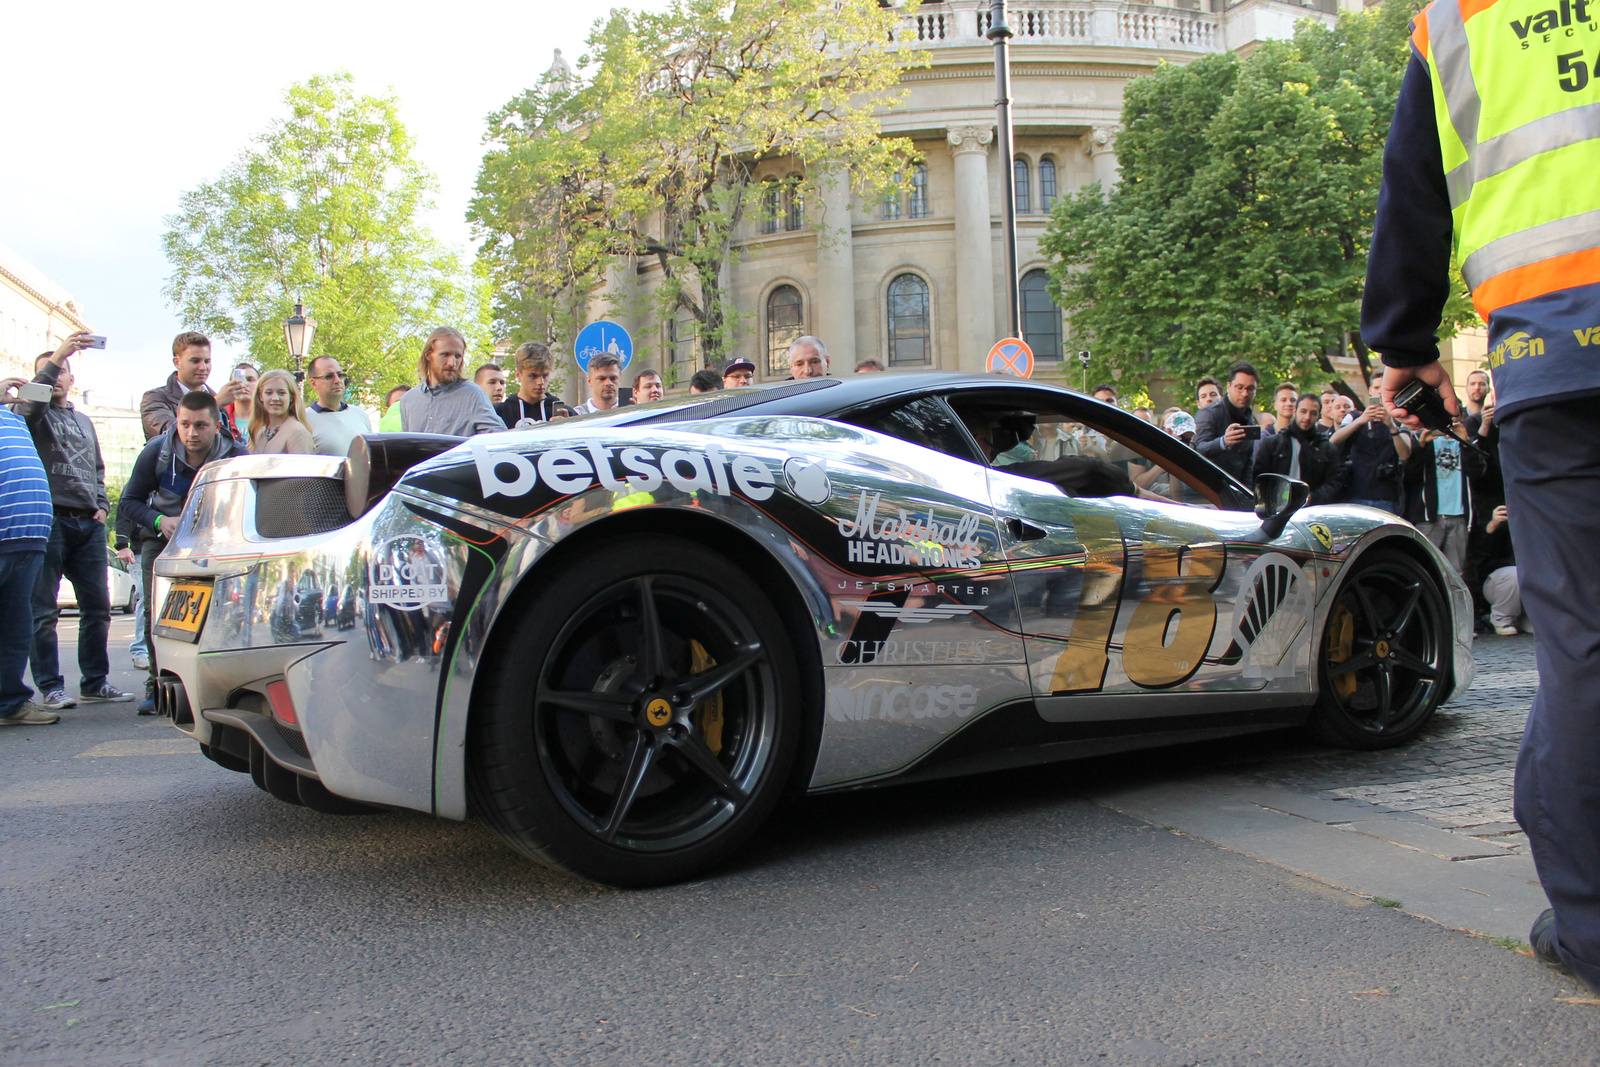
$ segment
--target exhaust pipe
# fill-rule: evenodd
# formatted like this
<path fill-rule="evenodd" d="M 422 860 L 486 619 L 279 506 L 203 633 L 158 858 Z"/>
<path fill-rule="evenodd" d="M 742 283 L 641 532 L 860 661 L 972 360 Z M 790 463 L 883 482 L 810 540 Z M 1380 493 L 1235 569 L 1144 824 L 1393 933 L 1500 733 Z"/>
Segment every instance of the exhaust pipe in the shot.
<path fill-rule="evenodd" d="M 168 718 L 176 725 L 192 724 L 194 720 L 183 682 L 179 678 L 169 676 L 160 680 L 155 699 L 157 714 Z"/>

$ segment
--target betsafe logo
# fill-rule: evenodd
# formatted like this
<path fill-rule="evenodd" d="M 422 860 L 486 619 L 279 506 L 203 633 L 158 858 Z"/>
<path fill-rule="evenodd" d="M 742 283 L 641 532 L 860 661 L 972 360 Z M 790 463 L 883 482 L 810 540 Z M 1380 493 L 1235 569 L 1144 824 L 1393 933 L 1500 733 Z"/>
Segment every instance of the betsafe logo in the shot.
<path fill-rule="evenodd" d="M 750 500 L 761 502 L 773 497 L 775 480 L 766 463 L 751 456 L 728 455 L 711 442 L 701 451 L 682 449 L 654 450 L 641 447 L 611 448 L 591 439 L 580 448 L 554 448 L 532 457 L 512 451 L 492 451 L 478 437 L 468 441 L 483 496 L 525 497 L 541 483 L 556 494 L 573 494 L 585 491 L 597 482 L 607 490 L 649 494 L 667 483 L 684 493 L 705 492 L 728 497 L 734 488 Z M 617 477 L 618 464 L 626 476 Z"/>

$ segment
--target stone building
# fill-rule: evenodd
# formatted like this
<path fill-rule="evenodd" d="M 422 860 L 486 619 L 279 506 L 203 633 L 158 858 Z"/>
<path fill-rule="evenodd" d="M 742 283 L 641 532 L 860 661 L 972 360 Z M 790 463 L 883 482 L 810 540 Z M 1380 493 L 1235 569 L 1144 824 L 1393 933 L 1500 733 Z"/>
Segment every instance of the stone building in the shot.
<path fill-rule="evenodd" d="M 71 294 L 6 246 L 0 244 L 0 377 L 15 376 L 31 378 L 34 359 L 42 352 L 53 350 L 72 332 L 92 329 Z"/>
<path fill-rule="evenodd" d="M 748 214 L 736 244 L 737 263 L 728 276 L 741 325 L 735 353 L 757 364 L 760 379 L 786 378 L 785 348 L 800 333 L 816 334 L 829 346 L 834 374 L 850 373 L 857 361 L 874 357 L 886 366 L 981 370 L 989 347 L 1007 332 L 1002 271 L 1001 166 L 1013 166 L 1017 189 L 1018 263 L 1025 333 L 1046 375 L 1061 365 L 1067 326 L 1045 290 L 1045 263 L 1037 247 L 1054 200 L 1094 181 L 1107 188 L 1117 180 L 1116 141 L 1125 85 L 1163 62 L 1181 63 L 1225 49 L 1246 54 L 1265 39 L 1288 38 L 1300 19 L 1334 20 L 1335 3 L 1359 10 L 1363 0 L 1319 0 L 1311 7 L 1271 0 L 1172 0 L 1171 6 L 1104 0 L 1021 0 L 1007 6 L 1015 35 L 1010 52 L 1016 158 L 997 158 L 992 45 L 980 35 L 988 29 L 988 0 L 927 0 L 903 21 L 901 40 L 928 49 L 932 65 L 903 74 L 906 104 L 882 115 L 884 134 L 910 138 L 921 160 L 907 194 L 883 203 L 859 203 L 844 181 L 813 175 L 811 202 L 802 204 L 790 184 L 802 171 L 782 160 L 764 163 L 756 176 L 767 184 L 760 209 Z M 662 366 L 669 382 L 683 382 L 700 365 L 688 322 L 661 321 L 648 298 L 661 276 L 654 261 L 643 260 L 612 272 L 590 318 L 611 317 L 633 333 L 639 364 Z"/>

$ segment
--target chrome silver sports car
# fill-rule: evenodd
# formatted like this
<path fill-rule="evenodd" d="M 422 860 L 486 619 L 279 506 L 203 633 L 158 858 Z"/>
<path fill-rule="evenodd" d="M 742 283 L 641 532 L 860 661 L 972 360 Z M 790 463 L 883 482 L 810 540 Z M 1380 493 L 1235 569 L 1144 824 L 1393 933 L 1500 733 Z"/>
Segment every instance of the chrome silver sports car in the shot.
<path fill-rule="evenodd" d="M 1061 389 L 1011 378 L 891 373 L 711 393 L 464 441 L 399 435 L 358 439 L 349 460 L 292 455 L 242 458 L 204 470 L 155 572 L 161 710 L 212 758 L 282 799 L 332 813 L 394 807 L 460 820 L 474 812 L 525 854 L 595 880 L 631 886 L 685 878 L 720 860 L 753 833 L 788 789 L 827 792 L 1308 724 L 1325 741 L 1375 748 L 1405 741 L 1472 678 L 1470 596 L 1442 558 L 1410 525 L 1365 507 L 1305 507 L 1306 486 L 1269 474 L 1248 490 L 1179 442 L 1123 412 Z"/>

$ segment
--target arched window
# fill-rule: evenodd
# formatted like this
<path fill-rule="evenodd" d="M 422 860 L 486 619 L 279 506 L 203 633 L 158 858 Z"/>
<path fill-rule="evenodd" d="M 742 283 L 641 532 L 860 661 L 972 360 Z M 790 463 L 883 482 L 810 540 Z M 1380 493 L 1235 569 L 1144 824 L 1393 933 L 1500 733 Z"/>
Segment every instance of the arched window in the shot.
<path fill-rule="evenodd" d="M 909 206 L 909 215 L 913 218 L 921 218 L 926 217 L 930 214 L 928 191 L 928 173 L 926 165 L 918 163 L 912 177 L 912 187 Z"/>
<path fill-rule="evenodd" d="M 805 334 L 803 297 L 794 285 L 782 284 L 771 290 L 766 302 L 767 332 L 767 344 L 769 356 L 769 374 L 786 376 L 789 366 L 788 350 L 791 343 Z"/>
<path fill-rule="evenodd" d="M 1062 322 L 1060 310 L 1051 299 L 1047 287 L 1047 275 L 1043 269 L 1035 269 L 1024 275 L 1020 284 L 1020 292 L 1024 338 L 1033 352 L 1036 360 L 1060 360 L 1062 356 Z"/>
<path fill-rule="evenodd" d="M 882 204 L 882 218 L 886 220 L 898 220 L 901 216 L 901 200 L 898 192 L 891 192 L 885 198 Z"/>
<path fill-rule="evenodd" d="M 929 291 L 926 281 L 916 274 L 904 273 L 894 278 L 889 285 L 887 294 L 889 362 L 891 366 L 922 365 L 929 363 L 931 354 L 931 323 Z"/>
<path fill-rule="evenodd" d="M 1030 180 L 1028 161 L 1020 156 L 1015 158 L 1014 165 L 1015 204 L 1017 213 L 1027 213 L 1031 211 Z"/>
<path fill-rule="evenodd" d="M 764 235 L 777 232 L 782 214 L 782 204 L 783 196 L 781 188 L 777 181 L 769 179 L 763 183 L 761 231 Z"/>
<path fill-rule="evenodd" d="M 786 181 L 786 201 L 785 230 L 794 231 L 802 229 L 804 213 L 803 208 L 803 201 L 799 187 L 802 179 L 800 174 L 791 174 Z"/>
<path fill-rule="evenodd" d="M 1039 165 L 1039 188 L 1040 210 L 1046 213 L 1050 212 L 1057 197 L 1056 164 L 1052 157 L 1046 156 L 1041 158 Z"/>

